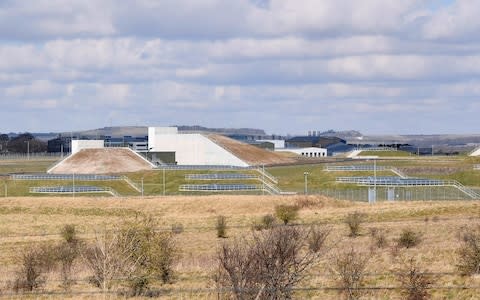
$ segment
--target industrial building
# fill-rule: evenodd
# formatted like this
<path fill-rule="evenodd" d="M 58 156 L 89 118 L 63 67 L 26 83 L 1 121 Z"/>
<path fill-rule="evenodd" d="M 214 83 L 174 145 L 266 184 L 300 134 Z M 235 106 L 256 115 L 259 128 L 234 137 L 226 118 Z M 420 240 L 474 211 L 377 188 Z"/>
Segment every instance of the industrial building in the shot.
<path fill-rule="evenodd" d="M 151 161 L 156 164 L 167 163 L 171 163 L 181 165 L 224 165 L 245 167 L 250 165 L 204 135 L 197 133 L 189 133 L 185 134 L 179 133 L 177 127 L 149 127 L 148 132 L 148 142 L 149 148 L 148 155 Z"/>

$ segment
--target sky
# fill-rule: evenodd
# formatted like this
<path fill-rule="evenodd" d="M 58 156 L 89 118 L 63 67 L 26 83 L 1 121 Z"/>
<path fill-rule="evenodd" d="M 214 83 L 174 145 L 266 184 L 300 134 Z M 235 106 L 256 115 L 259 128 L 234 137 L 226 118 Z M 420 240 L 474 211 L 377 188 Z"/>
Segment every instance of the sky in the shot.
<path fill-rule="evenodd" d="M 50 132 L 90 129 L 108 126 L 140 125 L 144 126 L 199 125 L 211 127 L 238 127 L 261 128 L 272 134 L 305 133 L 310 130 L 355 129 L 367 134 L 478 133 L 480 110 L 480 0 L 187 0 L 48 0 L 20 1 L 0 0 L 0 132 Z"/>

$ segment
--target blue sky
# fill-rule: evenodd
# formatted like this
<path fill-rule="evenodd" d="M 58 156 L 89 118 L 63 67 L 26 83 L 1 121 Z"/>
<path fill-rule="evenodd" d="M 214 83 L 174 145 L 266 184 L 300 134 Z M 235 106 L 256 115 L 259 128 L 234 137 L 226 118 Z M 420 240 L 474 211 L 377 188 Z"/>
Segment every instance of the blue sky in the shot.
<path fill-rule="evenodd" d="M 113 125 L 165 125 L 180 124 L 216 127 L 256 127 L 276 134 L 303 133 L 309 130 L 356 129 L 369 134 L 394 133 L 478 133 L 480 103 L 480 0 L 264 0 L 121 0 L 54 0 L 16 1 L 2 0 L 0 7 L 0 132 L 21 131 L 62 131 L 88 129 Z"/>

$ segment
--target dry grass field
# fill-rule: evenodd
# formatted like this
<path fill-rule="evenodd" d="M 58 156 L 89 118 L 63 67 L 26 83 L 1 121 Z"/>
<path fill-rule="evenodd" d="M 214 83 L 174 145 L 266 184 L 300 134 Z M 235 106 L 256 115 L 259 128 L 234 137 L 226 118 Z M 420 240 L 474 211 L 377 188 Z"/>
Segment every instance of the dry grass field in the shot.
<path fill-rule="evenodd" d="M 37 244 L 57 243 L 60 239 L 59 233 L 64 224 L 75 224 L 82 239 L 90 243 L 96 234 L 143 215 L 151 216 L 158 221 L 159 230 L 171 231 L 172 224 L 183 224 L 183 232 L 174 236 L 181 255 L 174 266 L 175 276 L 173 283 L 160 286 L 164 292 L 162 299 L 217 299 L 213 278 L 217 266 L 215 253 L 221 244 L 243 236 L 250 237 L 253 231 L 252 224 L 267 214 L 273 214 L 276 204 L 294 204 L 300 207 L 299 216 L 294 223 L 303 226 L 314 223 L 329 227 L 331 232 L 326 242 L 326 252 L 309 270 L 294 295 L 295 299 L 337 299 L 341 297 L 336 289 L 330 289 L 338 286 L 338 280 L 332 266 L 332 261 L 336 255 L 353 247 L 369 259 L 365 272 L 364 293 L 361 299 L 404 299 L 397 288 L 400 284 L 395 274 L 408 258 L 415 258 L 423 272 L 435 273 L 431 292 L 434 299 L 478 299 L 480 294 L 480 276 L 460 276 L 457 270 L 458 250 L 460 246 L 459 233 L 462 228 L 474 228 L 480 224 L 480 203 L 475 201 L 449 201 L 378 203 L 374 205 L 333 200 L 317 196 L 186 196 L 118 198 L 80 197 L 4 198 L 0 200 L 0 296 L 7 298 L 55 299 L 72 298 L 88 299 L 101 298 L 115 299 L 123 297 L 114 293 L 100 295 L 100 290 L 87 283 L 88 271 L 79 260 L 75 266 L 76 283 L 65 293 L 61 287 L 57 270 L 50 272 L 45 286 L 33 295 L 15 294 L 9 288 L 18 267 L 18 258 L 21 253 Z M 403 229 L 410 229 L 422 236 L 419 245 L 408 249 L 396 247 L 396 241 Z M 345 216 L 355 212 L 366 214 L 358 237 L 350 237 L 348 228 L 344 222 Z M 216 237 L 215 222 L 219 214 L 227 217 L 227 239 L 220 239 Z M 381 231 L 387 241 L 383 247 L 377 247 L 372 235 Z"/>

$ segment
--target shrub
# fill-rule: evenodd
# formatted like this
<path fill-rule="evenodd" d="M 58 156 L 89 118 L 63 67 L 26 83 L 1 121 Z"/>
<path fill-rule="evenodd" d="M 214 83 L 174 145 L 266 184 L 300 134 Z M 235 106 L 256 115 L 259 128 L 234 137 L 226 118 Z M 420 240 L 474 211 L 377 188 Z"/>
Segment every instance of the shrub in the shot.
<path fill-rule="evenodd" d="M 145 218 L 142 220 L 137 220 L 134 222 L 124 224 L 119 232 L 126 240 L 133 239 L 135 247 L 132 250 L 132 260 L 137 262 L 138 266 L 135 271 L 131 274 L 130 281 L 131 294 L 138 295 L 147 291 L 150 283 L 149 277 L 158 278 L 164 283 L 173 281 L 173 265 L 179 256 L 174 237 L 174 233 L 170 232 L 160 232 L 155 230 L 159 225 L 151 218 Z"/>
<path fill-rule="evenodd" d="M 465 229 L 460 233 L 461 245 L 457 252 L 458 254 L 458 263 L 457 267 L 462 274 L 467 275 L 480 274 L 480 226 L 468 229 L 468 231 Z"/>
<path fill-rule="evenodd" d="M 89 246 L 82 252 L 82 256 L 87 268 L 92 274 L 89 280 L 90 283 L 101 289 L 105 292 L 113 287 L 116 279 L 125 277 L 128 278 L 137 271 L 139 264 L 138 259 L 134 256 L 135 251 L 138 246 L 135 239 L 131 236 L 121 234 L 116 230 L 104 232 L 95 236 L 95 242 Z"/>
<path fill-rule="evenodd" d="M 421 234 L 414 231 L 410 229 L 403 229 L 401 233 L 399 238 L 397 241 L 397 243 L 399 247 L 410 248 L 417 246 L 421 241 Z"/>
<path fill-rule="evenodd" d="M 264 215 L 259 222 L 255 222 L 253 225 L 253 229 L 258 231 L 262 230 L 266 230 L 270 229 L 275 226 L 275 218 L 273 215 L 269 214 L 265 215 Z"/>
<path fill-rule="evenodd" d="M 79 257 L 82 244 L 80 240 L 77 238 L 75 225 L 70 224 L 63 227 L 60 233 L 63 239 L 63 242 L 56 246 L 55 251 L 56 260 L 60 263 L 63 287 L 67 289 L 70 287 L 73 282 L 72 277 L 73 267 L 75 260 Z"/>
<path fill-rule="evenodd" d="M 360 289 L 364 283 L 366 266 L 370 258 L 366 253 L 359 252 L 352 247 L 349 251 L 334 256 L 333 269 L 338 277 L 338 281 L 340 288 L 340 292 L 344 295 L 346 299 L 359 299 L 362 295 L 364 291 Z"/>
<path fill-rule="evenodd" d="M 183 233 L 184 229 L 183 224 L 179 223 L 174 223 L 176 224 L 172 224 L 172 233 L 175 234 L 179 234 Z"/>
<path fill-rule="evenodd" d="M 315 253 L 317 253 L 322 249 L 324 248 L 324 245 L 327 238 L 331 231 L 332 230 L 328 227 L 322 227 L 318 225 L 314 225 L 310 227 L 310 229 L 309 234 L 307 238 L 309 250 Z"/>
<path fill-rule="evenodd" d="M 297 218 L 298 216 L 299 207 L 295 205 L 277 205 L 275 208 L 275 214 L 278 219 L 279 219 L 286 225 Z"/>
<path fill-rule="evenodd" d="M 53 252 L 51 246 L 35 246 L 35 247 L 24 250 L 19 258 L 20 260 L 20 267 L 16 272 L 13 287 L 14 291 L 18 293 L 22 291 L 31 292 L 43 286 L 46 282 L 46 275 L 54 266 L 55 262 L 53 256 Z"/>
<path fill-rule="evenodd" d="M 370 231 L 371 236 L 373 241 L 373 245 L 378 248 L 385 248 L 387 245 L 388 247 L 388 240 L 385 234 L 385 231 L 380 229 L 374 228 L 373 227 Z"/>
<path fill-rule="evenodd" d="M 227 224 L 226 217 L 222 215 L 221 215 L 217 217 L 216 224 L 217 237 L 220 238 L 226 238 L 227 236 L 226 237 Z"/>
<path fill-rule="evenodd" d="M 433 283 L 433 278 L 425 273 L 427 271 L 421 271 L 419 267 L 413 258 L 412 258 L 400 268 L 397 273 L 398 280 L 401 282 L 402 293 L 407 300 L 422 300 L 430 298 L 429 288 Z"/>
<path fill-rule="evenodd" d="M 75 225 L 71 224 L 66 224 L 62 229 L 60 233 L 64 241 L 68 243 L 73 243 L 77 242 L 77 238 L 76 229 Z"/>
<path fill-rule="evenodd" d="M 219 268 L 215 278 L 220 288 L 231 289 L 235 299 L 291 299 L 294 287 L 303 278 L 304 274 L 313 264 L 319 256 L 318 252 L 304 251 L 309 232 L 301 228 L 286 226 L 280 226 L 258 233 L 254 233 L 252 239 L 242 239 L 223 244 L 218 252 L 218 258 Z"/>
<path fill-rule="evenodd" d="M 354 212 L 347 215 L 345 219 L 345 223 L 346 223 L 350 231 L 350 232 L 349 236 L 354 237 L 355 237 L 359 236 L 361 228 L 361 224 L 365 221 L 366 215 L 362 213 L 358 212 Z"/>

